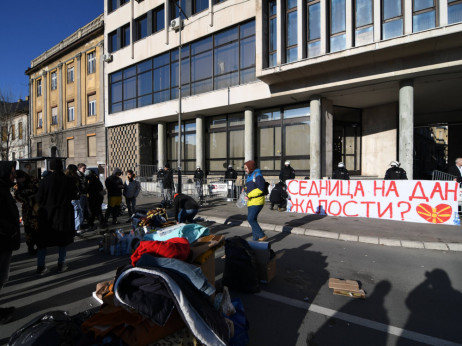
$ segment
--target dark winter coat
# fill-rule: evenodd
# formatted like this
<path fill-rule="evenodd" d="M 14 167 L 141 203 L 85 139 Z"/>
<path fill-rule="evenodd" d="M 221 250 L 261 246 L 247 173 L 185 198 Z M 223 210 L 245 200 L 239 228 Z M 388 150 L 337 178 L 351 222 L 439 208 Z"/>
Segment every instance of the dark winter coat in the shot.
<path fill-rule="evenodd" d="M 16 166 L 14 161 L 0 161 L 0 200 L 2 204 L 0 208 L 0 252 L 8 252 L 19 249 L 20 245 L 20 235 L 19 212 L 14 199 L 9 189 L 15 184 L 10 179 L 11 169 Z"/>
<path fill-rule="evenodd" d="M 101 209 L 101 204 L 103 203 L 104 197 L 103 193 L 102 193 L 104 189 L 102 184 L 99 178 L 94 174 L 93 174 L 87 179 L 88 185 L 88 198 L 89 206 L 91 211 L 94 212 L 99 209 L 100 211 Z"/>
<path fill-rule="evenodd" d="M 384 180 L 407 180 L 407 176 L 406 171 L 402 168 L 393 166 L 386 171 L 385 175 Z"/>
<path fill-rule="evenodd" d="M 199 206 L 197 202 L 191 197 L 187 195 L 183 194 L 177 194 L 179 195 L 174 198 L 174 210 L 175 220 L 179 221 L 178 220 L 178 215 L 180 210 L 183 209 L 188 210 L 193 209 L 198 210 Z"/>
<path fill-rule="evenodd" d="M 284 182 L 287 180 L 295 179 L 295 171 L 290 165 L 286 166 L 284 165 L 280 172 L 279 177 L 280 180 Z"/>
<path fill-rule="evenodd" d="M 166 189 L 173 189 L 174 185 L 173 176 L 173 171 L 170 169 L 166 170 L 164 170 L 163 184 L 163 188 Z"/>
<path fill-rule="evenodd" d="M 460 171 L 456 165 L 454 164 L 448 168 L 448 173 L 455 176 L 457 180 L 457 182 L 462 183 L 462 176 Z"/>
<path fill-rule="evenodd" d="M 36 241 L 39 248 L 54 246 L 65 246 L 73 242 L 73 238 L 75 234 L 74 208 L 71 201 L 77 199 L 78 193 L 78 188 L 73 179 L 65 174 L 61 171 L 56 171 L 46 177 L 41 181 L 37 197 L 37 201 L 39 205 L 39 228 Z"/>
<path fill-rule="evenodd" d="M 77 175 L 79 180 L 79 189 L 80 195 L 86 195 L 88 187 L 87 180 L 84 173 L 77 171 Z"/>
<path fill-rule="evenodd" d="M 157 173 L 157 182 L 162 183 L 162 182 L 164 178 L 165 174 L 164 170 L 159 170 Z"/>
<path fill-rule="evenodd" d="M 288 194 L 286 185 L 282 182 L 279 182 L 279 183 L 275 185 L 270 194 L 270 198 L 269 198 L 271 203 L 279 204 L 283 202 L 288 198 Z"/>
<path fill-rule="evenodd" d="M 236 180 L 238 175 L 236 171 L 232 168 L 228 168 L 226 172 L 225 173 L 224 179 L 227 180 Z"/>
<path fill-rule="evenodd" d="M 332 179 L 345 180 L 350 180 L 350 176 L 348 170 L 344 167 L 339 167 L 333 172 Z"/>
<path fill-rule="evenodd" d="M 108 197 L 111 197 L 122 196 L 122 191 L 124 187 L 122 179 L 118 176 L 114 174 L 110 176 L 105 180 L 105 184 L 107 189 Z"/>
<path fill-rule="evenodd" d="M 194 173 L 194 182 L 202 182 L 204 178 L 204 172 L 200 169 L 196 169 L 196 171 Z"/>

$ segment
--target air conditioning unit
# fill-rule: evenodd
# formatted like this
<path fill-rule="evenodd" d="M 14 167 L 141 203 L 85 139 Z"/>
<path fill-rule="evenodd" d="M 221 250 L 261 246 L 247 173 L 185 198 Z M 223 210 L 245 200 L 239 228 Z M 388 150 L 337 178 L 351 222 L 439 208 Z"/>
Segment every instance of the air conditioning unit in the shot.
<path fill-rule="evenodd" d="M 179 30 L 181 24 L 181 20 L 179 16 L 178 18 L 176 18 L 172 20 L 171 20 L 170 24 L 170 28 L 173 30 Z"/>
<path fill-rule="evenodd" d="M 107 53 L 103 55 L 103 61 L 106 62 L 110 62 L 114 59 L 113 58 L 112 54 Z"/>

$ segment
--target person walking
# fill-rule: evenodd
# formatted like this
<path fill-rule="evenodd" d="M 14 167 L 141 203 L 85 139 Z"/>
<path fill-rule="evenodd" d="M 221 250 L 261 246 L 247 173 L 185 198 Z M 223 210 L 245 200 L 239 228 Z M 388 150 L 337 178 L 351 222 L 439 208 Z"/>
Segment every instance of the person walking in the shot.
<path fill-rule="evenodd" d="M 455 160 L 455 164 L 450 166 L 448 169 L 448 173 L 454 176 L 456 177 L 452 180 L 459 182 L 459 183 L 462 188 L 462 157 L 460 157 Z"/>
<path fill-rule="evenodd" d="M 75 230 L 78 234 L 81 230 L 83 219 L 83 213 L 80 202 L 80 190 L 81 186 L 80 179 L 77 173 L 79 168 L 73 164 L 69 164 L 64 174 L 71 178 L 73 184 L 77 187 L 78 191 L 76 198 L 72 200 L 72 204 L 74 209 L 74 217 Z"/>
<path fill-rule="evenodd" d="M 164 167 L 163 187 L 165 195 L 164 198 L 167 203 L 167 204 L 171 204 L 173 200 L 173 187 L 174 189 L 173 173 L 168 163 L 166 163 Z"/>
<path fill-rule="evenodd" d="M 37 197 L 37 201 L 39 205 L 39 224 L 37 242 L 37 274 L 42 275 L 48 271 L 45 265 L 46 253 L 48 247 L 55 246 L 59 247 L 58 267 L 57 269 L 58 273 L 66 271 L 68 266 L 65 264 L 66 254 L 66 247 L 73 242 L 75 234 L 74 209 L 71 201 L 78 199 L 78 187 L 74 179 L 70 176 L 64 174 L 63 169 L 62 159 L 54 158 L 50 162 L 49 169 L 52 173 L 46 177 L 41 181 Z"/>
<path fill-rule="evenodd" d="M 187 195 L 180 193 L 181 194 L 176 193 L 174 196 L 174 202 L 173 200 L 174 208 L 174 212 L 175 220 L 179 223 L 183 223 L 187 221 L 193 223 L 194 217 L 197 215 L 199 207 L 198 203 L 191 197 Z"/>
<path fill-rule="evenodd" d="M 402 168 L 400 167 L 400 163 L 396 161 L 391 161 L 390 164 L 391 167 L 386 171 L 384 178 L 384 180 L 407 180 L 407 175 L 406 171 Z"/>
<path fill-rule="evenodd" d="M 238 173 L 233 169 L 232 165 L 228 165 L 228 168 L 225 173 L 224 177 L 224 181 L 227 182 L 228 192 L 227 197 L 228 201 L 230 198 L 231 200 L 235 197 L 234 194 L 234 189 Z"/>
<path fill-rule="evenodd" d="M 286 180 L 290 180 L 295 179 L 295 171 L 291 166 L 291 162 L 288 160 L 286 160 L 284 165 L 281 170 L 279 176 L 279 180 L 283 181 L 285 184 Z"/>
<path fill-rule="evenodd" d="M 87 179 L 87 190 L 88 194 L 87 198 L 89 209 L 90 215 L 88 220 L 88 224 L 91 230 L 95 229 L 94 221 L 97 219 L 99 220 L 99 227 L 103 228 L 107 226 L 104 218 L 102 214 L 102 205 L 104 198 L 105 193 L 104 188 L 98 176 L 91 170 L 86 170 L 85 174 Z"/>
<path fill-rule="evenodd" d="M 349 172 L 348 171 L 345 167 L 344 163 L 339 161 L 338 166 L 334 171 L 332 177 L 332 179 L 343 180 L 350 180 Z"/>
<path fill-rule="evenodd" d="M 194 180 L 197 192 L 199 197 L 199 201 L 202 202 L 203 198 L 203 187 L 204 177 L 204 173 L 201 169 L 200 166 L 197 166 L 195 171 L 194 174 Z"/>
<path fill-rule="evenodd" d="M 122 191 L 124 187 L 123 182 L 121 178 L 122 172 L 120 168 L 114 168 L 112 175 L 108 177 L 105 181 L 108 197 L 108 202 L 106 211 L 105 216 L 105 223 L 107 223 L 111 215 L 113 220 L 112 223 L 114 225 L 119 224 L 117 218 L 120 213 L 120 208 L 122 200 Z"/>
<path fill-rule="evenodd" d="M 37 180 L 32 178 L 32 177 L 22 170 L 16 170 L 16 184 L 14 188 L 14 197 L 22 206 L 22 219 L 24 227 L 27 249 L 28 247 L 28 253 L 35 256 L 37 251 L 35 242 L 36 234 L 38 227 L 38 222 L 36 206 L 36 195 L 39 188 L 39 184 Z"/>
<path fill-rule="evenodd" d="M 135 180 L 135 173 L 131 170 L 127 170 L 127 179 L 124 183 L 124 187 L 123 194 L 124 194 L 128 211 L 129 219 L 127 222 L 130 223 L 132 217 L 136 211 L 136 199 L 139 194 L 141 190 L 141 185 L 139 181 Z"/>
<path fill-rule="evenodd" d="M 14 199 L 9 189 L 14 186 L 16 161 L 0 161 L 0 199 L 2 202 L 2 206 L 0 209 L 0 291 L 8 280 L 10 269 L 10 265 L 13 251 L 20 249 L 20 235 L 19 212 Z M 6 324 L 12 320 L 15 309 L 14 307 L 0 307 L 0 324 Z"/>
<path fill-rule="evenodd" d="M 244 169 L 247 176 L 245 184 L 246 197 L 247 199 L 248 215 L 247 219 L 252 229 L 253 241 L 266 241 L 268 237 L 265 234 L 258 223 L 257 218 L 265 203 L 265 197 L 263 193 L 265 189 L 265 180 L 260 170 L 256 168 L 256 163 L 252 159 L 244 163 Z"/>

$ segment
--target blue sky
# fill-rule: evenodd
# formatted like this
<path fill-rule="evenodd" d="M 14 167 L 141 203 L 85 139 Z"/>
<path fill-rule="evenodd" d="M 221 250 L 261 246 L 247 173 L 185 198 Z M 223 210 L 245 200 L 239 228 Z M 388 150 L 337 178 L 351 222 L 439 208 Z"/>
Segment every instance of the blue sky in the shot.
<path fill-rule="evenodd" d="M 30 66 L 30 61 L 37 57 L 94 19 L 104 11 L 104 0 L 45 0 L 41 1 L 33 0 L 0 0 L 0 28 L 1 36 L 0 41 L 1 45 L 0 56 L 0 94 L 12 101 L 15 101 L 20 98 L 24 99 L 28 94 L 28 78 L 24 73 Z"/>

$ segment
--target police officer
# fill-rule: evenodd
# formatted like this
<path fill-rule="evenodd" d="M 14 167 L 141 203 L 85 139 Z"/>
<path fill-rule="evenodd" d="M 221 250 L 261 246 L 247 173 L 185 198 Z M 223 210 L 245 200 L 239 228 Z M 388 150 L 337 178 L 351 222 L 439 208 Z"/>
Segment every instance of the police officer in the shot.
<path fill-rule="evenodd" d="M 195 171 L 194 174 L 194 180 L 199 199 L 202 203 L 203 197 L 203 186 L 204 174 L 203 170 L 201 170 L 200 166 L 197 166 Z"/>
<path fill-rule="evenodd" d="M 224 181 L 227 182 L 228 188 L 228 196 L 227 194 L 228 201 L 232 200 L 234 197 L 234 188 L 238 173 L 233 169 L 232 165 L 228 165 L 228 168 L 224 176 Z"/>
<path fill-rule="evenodd" d="M 348 171 L 345 167 L 344 163 L 339 161 L 337 169 L 333 172 L 332 179 L 345 180 L 350 180 L 349 172 Z"/>
<path fill-rule="evenodd" d="M 385 175 L 384 180 L 407 180 L 407 176 L 406 171 L 402 168 L 400 167 L 400 163 L 396 161 L 391 161 L 390 164 L 391 167 L 386 171 Z"/>
<path fill-rule="evenodd" d="M 160 187 L 161 192 L 161 196 L 164 200 L 164 194 L 163 181 L 165 174 L 163 168 L 159 167 L 157 174 L 157 181 L 158 187 Z"/>

